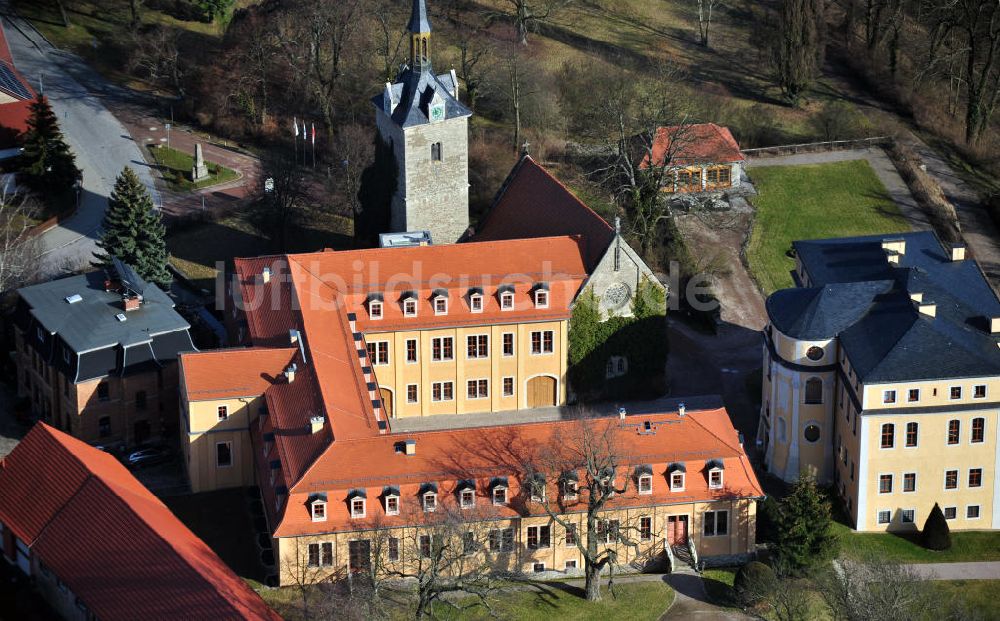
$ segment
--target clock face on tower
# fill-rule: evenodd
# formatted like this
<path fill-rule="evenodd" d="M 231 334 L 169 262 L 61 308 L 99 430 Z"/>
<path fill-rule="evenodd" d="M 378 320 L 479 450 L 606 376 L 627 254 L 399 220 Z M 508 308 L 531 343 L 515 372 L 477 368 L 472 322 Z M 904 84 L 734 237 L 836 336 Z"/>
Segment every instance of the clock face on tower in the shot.
<path fill-rule="evenodd" d="M 627 284 L 619 282 L 613 284 L 606 289 L 603 296 L 603 301 L 606 307 L 613 309 L 618 309 L 625 305 L 631 298 L 631 289 Z"/>
<path fill-rule="evenodd" d="M 444 103 L 440 103 L 430 106 L 430 121 L 435 122 L 444 120 L 445 116 L 445 107 Z"/>

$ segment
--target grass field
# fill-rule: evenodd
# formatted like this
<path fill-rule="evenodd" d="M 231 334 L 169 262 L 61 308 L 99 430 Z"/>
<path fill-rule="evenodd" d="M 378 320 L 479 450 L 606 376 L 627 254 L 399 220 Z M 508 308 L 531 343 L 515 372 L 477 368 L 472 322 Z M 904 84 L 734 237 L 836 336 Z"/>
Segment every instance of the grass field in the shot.
<path fill-rule="evenodd" d="M 934 589 L 940 593 L 942 598 L 953 598 L 959 605 L 964 607 L 966 617 L 980 621 L 1000 621 L 1000 606 L 997 602 L 997 594 L 1000 589 L 1000 580 L 970 580 L 968 581 L 940 581 L 932 583 Z"/>
<path fill-rule="evenodd" d="M 887 195 L 884 187 L 867 161 L 852 161 L 813 165 L 751 168 L 750 174 L 759 194 L 753 200 L 757 213 L 747 253 L 751 273 L 767 295 L 776 290 L 793 286 L 791 273 L 795 261 L 786 255 L 794 240 L 902 232 L 910 230 L 910 226 L 901 214 L 897 206 Z"/>
<path fill-rule="evenodd" d="M 238 179 L 240 174 L 230 169 L 214 163 L 206 161 L 209 177 L 194 183 L 191 179 L 191 174 L 194 161 L 193 155 L 175 149 L 162 146 L 150 146 L 148 150 L 158 166 L 165 181 L 175 190 L 184 191 L 196 190 Z"/>
<path fill-rule="evenodd" d="M 846 525 L 835 521 L 833 528 L 841 543 L 841 554 L 846 557 L 861 559 L 873 556 L 887 560 L 905 563 L 921 563 L 975 561 L 1000 561 L 1000 532 L 951 532 L 952 547 L 948 550 L 942 551 L 928 550 L 912 540 L 894 534 L 874 533 L 855 533 Z"/>
<path fill-rule="evenodd" d="M 702 575 L 706 593 L 713 604 L 724 607 L 732 607 L 736 606 L 735 594 L 733 590 L 734 579 L 738 568 L 734 567 L 725 567 L 723 568 L 706 569 Z"/>
<path fill-rule="evenodd" d="M 439 605 L 434 610 L 434 617 L 443 621 L 470 621 L 489 618 L 523 621 L 602 621 L 609 619 L 627 619 L 631 621 L 652 621 L 659 618 L 670 606 L 674 597 L 674 591 L 661 581 L 618 583 L 615 588 L 616 597 L 605 591 L 603 601 L 589 604 L 584 598 L 582 587 L 542 582 L 512 585 L 511 589 L 500 593 L 493 603 L 493 616 L 473 599 L 460 599 L 455 602 L 459 607 L 469 606 L 460 612 L 451 606 Z M 288 619 L 298 618 L 298 592 L 294 589 L 261 589 L 258 583 L 250 581 L 269 605 Z M 388 619 L 401 621 L 413 618 L 414 605 L 398 592 L 387 594 Z"/>

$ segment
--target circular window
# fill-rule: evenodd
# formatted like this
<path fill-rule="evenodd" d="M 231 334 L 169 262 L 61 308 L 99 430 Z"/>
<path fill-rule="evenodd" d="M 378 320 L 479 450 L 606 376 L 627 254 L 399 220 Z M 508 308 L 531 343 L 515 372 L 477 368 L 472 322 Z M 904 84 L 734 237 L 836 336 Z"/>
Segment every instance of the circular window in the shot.
<path fill-rule="evenodd" d="M 804 436 L 807 441 L 811 443 L 816 443 L 819 439 L 821 434 L 820 427 L 814 424 L 809 424 L 811 425 L 807 425 L 804 431 Z"/>
<path fill-rule="evenodd" d="M 812 346 L 807 350 L 806 355 L 810 360 L 817 361 L 823 358 L 824 354 L 823 348 L 816 346 Z"/>

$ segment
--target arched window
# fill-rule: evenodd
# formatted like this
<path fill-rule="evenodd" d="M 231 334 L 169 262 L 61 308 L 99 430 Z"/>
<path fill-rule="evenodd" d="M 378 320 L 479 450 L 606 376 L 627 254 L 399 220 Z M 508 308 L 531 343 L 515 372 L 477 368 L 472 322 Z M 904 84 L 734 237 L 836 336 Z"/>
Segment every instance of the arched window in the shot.
<path fill-rule="evenodd" d="M 806 381 L 805 388 L 805 404 L 823 404 L 823 382 L 820 378 L 814 377 Z"/>

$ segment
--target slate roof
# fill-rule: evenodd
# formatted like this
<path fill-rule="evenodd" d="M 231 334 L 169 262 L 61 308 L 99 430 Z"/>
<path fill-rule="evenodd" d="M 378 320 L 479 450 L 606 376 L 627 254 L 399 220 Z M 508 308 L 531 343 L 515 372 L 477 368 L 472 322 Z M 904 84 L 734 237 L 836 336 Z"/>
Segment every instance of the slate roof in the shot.
<path fill-rule="evenodd" d="M 393 121 L 401 127 L 405 128 L 429 123 L 428 106 L 435 94 L 440 94 L 445 103 L 445 120 L 471 116 L 472 112 L 461 103 L 452 93 L 457 93 L 458 85 L 450 72 L 437 76 L 430 66 L 420 71 L 410 68 L 405 69 L 393 84 L 372 99 L 372 103 L 379 109 L 384 111 L 388 110 Z M 386 100 L 387 94 L 391 99 L 388 106 Z"/>
<path fill-rule="evenodd" d="M 23 542 L 80 600 L 96 618 L 106 621 L 141 619 L 187 619 L 212 621 L 245 619 L 281 621 L 279 616 L 203 542 L 182 524 L 164 504 L 137 481 L 115 458 L 42 423 L 38 423 L 0 464 L 0 522 Z"/>
<path fill-rule="evenodd" d="M 413 3 L 410 20 L 407 29 L 411 33 L 428 33 L 432 31 L 425 0 L 414 0 Z"/>
<path fill-rule="evenodd" d="M 123 312 L 121 296 L 117 291 L 104 291 L 106 273 L 100 270 L 85 274 L 63 278 L 19 289 L 18 294 L 28 306 L 28 312 L 48 333 L 56 333 L 74 352 L 79 353 L 120 345 L 126 347 L 149 342 L 154 334 L 189 330 L 189 324 L 174 310 L 174 302 L 156 286 L 148 283 L 143 295 L 144 302 L 140 308 L 126 313 L 126 321 L 119 321 L 115 316 Z M 70 304 L 65 299 L 74 295 L 81 295 L 82 301 Z"/>
<path fill-rule="evenodd" d="M 1000 375 L 1000 337 L 989 332 L 989 319 L 1000 316 L 1000 301 L 973 260 L 954 261 L 933 232 L 925 231 L 894 235 L 798 241 L 793 244 L 812 287 L 775 292 L 768 300 L 767 309 L 773 326 L 793 338 L 818 340 L 837 336 L 859 379 L 868 383 L 993 376 Z M 888 261 L 881 244 L 888 238 L 905 241 L 905 249 L 896 265 Z M 920 313 L 911 295 L 920 293 L 925 303 L 935 303 L 935 317 Z"/>
<path fill-rule="evenodd" d="M 581 201 L 563 184 L 526 154 L 514 167 L 499 190 L 492 207 L 480 224 L 470 241 L 486 241 L 570 235 L 582 235 L 588 271 L 592 270 L 604 255 L 614 236 L 614 230 L 611 225 Z"/>

